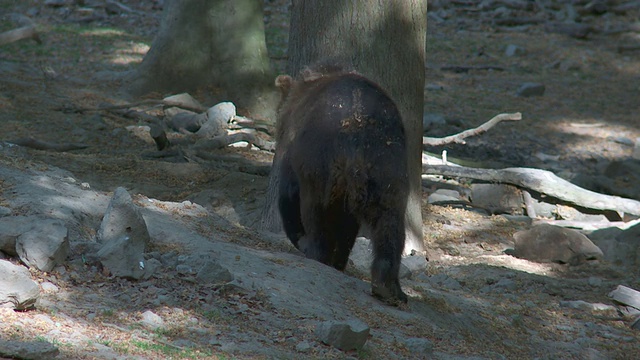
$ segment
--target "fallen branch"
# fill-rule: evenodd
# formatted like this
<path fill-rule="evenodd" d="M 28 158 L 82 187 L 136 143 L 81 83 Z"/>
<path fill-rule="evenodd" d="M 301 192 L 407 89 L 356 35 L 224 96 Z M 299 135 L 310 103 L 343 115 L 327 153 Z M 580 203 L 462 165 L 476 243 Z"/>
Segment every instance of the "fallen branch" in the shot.
<path fill-rule="evenodd" d="M 42 42 L 37 33 L 35 27 L 30 25 L 22 27 L 12 30 L 0 33 L 0 45 L 4 45 L 24 39 L 31 39 L 35 40 L 39 44 L 43 43 Z"/>
<path fill-rule="evenodd" d="M 544 223 L 563 227 L 591 231 L 601 229 L 616 227 L 625 230 L 635 225 L 640 224 L 640 221 L 636 220 L 628 222 L 616 221 L 607 221 L 593 222 L 587 221 L 565 220 L 541 219 L 535 218 L 537 219 L 533 219 L 533 225 Z"/>
<path fill-rule="evenodd" d="M 243 141 L 247 142 L 263 150 L 274 151 L 275 149 L 275 144 L 255 136 L 252 131 L 247 129 L 248 130 L 241 130 L 233 134 L 217 136 L 207 140 L 201 140 L 194 145 L 194 150 L 201 151 L 213 150 L 223 148 L 231 144 Z"/>
<path fill-rule="evenodd" d="M 475 128 L 466 130 L 460 133 L 442 138 L 437 138 L 423 137 L 423 145 L 432 146 L 436 146 L 453 143 L 465 144 L 464 138 L 474 136 L 485 132 L 498 123 L 507 120 L 521 120 L 523 116 L 519 113 L 503 114 L 499 114 L 487 122 Z"/>
<path fill-rule="evenodd" d="M 468 72 L 472 70 L 485 70 L 502 71 L 506 70 L 503 67 L 497 66 L 488 65 L 484 66 L 465 66 L 453 65 L 451 66 L 444 66 L 440 68 L 441 71 L 445 71 L 457 73 L 464 73 Z"/>
<path fill-rule="evenodd" d="M 508 168 L 499 170 L 471 168 L 461 166 L 457 167 L 442 165 L 423 165 L 423 174 L 468 178 L 501 183 L 507 183 L 536 191 L 582 207 L 598 210 L 610 210 L 640 216 L 640 201 L 613 196 L 601 194 L 581 188 L 559 177 L 548 171 L 530 168 Z"/>
<path fill-rule="evenodd" d="M 8 140 L 7 142 L 17 145 L 31 148 L 39 150 L 46 150 L 51 151 L 62 152 L 74 150 L 84 149 L 88 147 L 88 145 L 75 143 L 54 143 L 38 140 L 30 137 L 28 138 L 22 138 L 14 140 Z"/>
<path fill-rule="evenodd" d="M 155 106 L 159 105 L 179 107 L 188 110 L 200 113 L 205 111 L 208 109 L 201 107 L 195 107 L 189 104 L 181 103 L 170 101 L 158 100 L 150 99 L 137 102 L 118 105 L 107 105 L 95 107 L 60 108 L 59 110 L 62 110 L 66 112 L 72 112 L 79 113 L 99 111 L 107 111 L 127 109 L 134 107 L 143 106 Z"/>

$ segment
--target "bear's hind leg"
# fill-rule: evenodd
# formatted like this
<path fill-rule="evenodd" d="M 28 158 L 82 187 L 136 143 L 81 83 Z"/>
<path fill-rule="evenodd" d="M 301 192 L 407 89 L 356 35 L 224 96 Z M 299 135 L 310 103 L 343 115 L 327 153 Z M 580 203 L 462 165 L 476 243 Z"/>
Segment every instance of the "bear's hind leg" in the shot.
<path fill-rule="evenodd" d="M 372 233 L 372 241 L 374 257 L 371 270 L 372 278 L 372 294 L 382 300 L 393 304 L 399 302 L 406 303 L 408 299 L 400 287 L 399 278 L 398 279 L 402 253 L 404 246 L 405 239 L 404 216 L 404 208 L 396 210 L 390 210 L 385 211 L 370 222 Z"/>
<path fill-rule="evenodd" d="M 298 180 L 292 172 L 282 172 L 279 188 L 278 206 L 280 213 L 284 230 L 287 236 L 295 247 L 299 248 L 299 239 L 304 236 L 305 230 L 302 223 L 300 203 L 300 192 Z M 283 167 L 286 166 L 283 162 Z"/>
<path fill-rule="evenodd" d="M 332 256 L 329 264 L 338 270 L 343 271 L 346 266 L 360 226 L 358 220 L 355 216 L 344 209 L 344 201 L 338 204 L 330 207 L 327 211 L 327 220 L 325 224 L 328 234 L 329 246 L 332 251 Z"/>

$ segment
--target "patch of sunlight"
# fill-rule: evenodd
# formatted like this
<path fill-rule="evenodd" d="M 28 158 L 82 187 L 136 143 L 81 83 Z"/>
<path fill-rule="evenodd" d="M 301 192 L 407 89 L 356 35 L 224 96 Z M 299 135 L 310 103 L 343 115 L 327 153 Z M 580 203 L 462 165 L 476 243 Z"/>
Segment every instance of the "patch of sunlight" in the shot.
<path fill-rule="evenodd" d="M 146 44 L 138 42 L 125 41 L 114 43 L 116 49 L 111 57 L 110 62 L 116 65 L 128 65 L 134 63 L 140 63 L 150 48 L 150 46 Z"/>
<path fill-rule="evenodd" d="M 88 36 L 123 36 L 128 34 L 125 31 L 117 29 L 111 28 L 97 28 L 93 29 L 86 29 L 81 31 L 79 35 Z"/>
<path fill-rule="evenodd" d="M 601 139 L 620 137 L 625 136 L 631 138 L 637 137 L 640 133 L 637 128 L 622 124 L 618 124 L 615 120 L 609 120 L 605 118 L 590 118 L 572 119 L 568 118 L 549 125 L 552 128 L 557 132 L 586 137 Z"/>

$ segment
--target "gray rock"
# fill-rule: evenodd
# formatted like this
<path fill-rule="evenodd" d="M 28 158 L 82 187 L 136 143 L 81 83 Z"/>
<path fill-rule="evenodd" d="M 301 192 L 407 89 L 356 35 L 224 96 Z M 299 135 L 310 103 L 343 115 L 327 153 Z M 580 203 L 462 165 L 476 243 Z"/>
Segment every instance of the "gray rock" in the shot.
<path fill-rule="evenodd" d="M 414 256 L 409 256 L 402 258 L 399 277 L 402 278 L 411 278 L 413 274 L 421 272 L 425 270 L 427 266 L 427 262 L 425 257 L 420 255 L 412 255 Z"/>
<path fill-rule="evenodd" d="M 306 341 L 301 341 L 303 342 L 299 342 L 296 346 L 296 351 L 303 353 L 305 353 L 309 352 L 312 348 L 311 344 L 310 343 Z"/>
<path fill-rule="evenodd" d="M 12 214 L 12 210 L 9 208 L 4 206 L 0 206 L 0 217 L 3 217 L 8 216 Z"/>
<path fill-rule="evenodd" d="M 544 94 L 545 90 L 545 85 L 538 83 L 525 83 L 521 85 L 521 87 L 517 90 L 516 94 L 521 97 L 526 97 L 541 96 Z"/>
<path fill-rule="evenodd" d="M 0 307 L 22 310 L 32 307 L 40 296 L 40 289 L 37 283 L 32 280 L 29 271 L 24 267 L 15 265 L 7 260 L 0 260 Z"/>
<path fill-rule="evenodd" d="M 532 199 L 533 205 L 533 207 L 536 213 L 536 215 L 541 217 L 548 218 L 555 218 L 556 210 L 557 212 L 556 205 L 544 202 L 539 201 L 535 199 Z"/>
<path fill-rule="evenodd" d="M 30 267 L 34 267 L 41 271 L 49 272 L 56 266 L 63 263 L 67 257 L 70 251 L 70 247 L 68 237 L 69 231 L 61 221 L 52 219 L 41 219 L 33 223 L 31 229 L 21 234 L 16 241 L 16 251 L 22 262 Z"/>
<path fill-rule="evenodd" d="M 54 284 L 50 282 L 47 281 L 40 284 L 41 287 L 44 292 L 54 293 L 59 291 L 59 288 Z"/>
<path fill-rule="evenodd" d="M 602 214 L 587 214 L 583 213 L 576 209 L 570 206 L 562 205 L 558 204 L 556 207 L 556 214 L 558 219 L 577 221 L 590 222 L 609 222 L 606 216 Z"/>
<path fill-rule="evenodd" d="M 618 228 L 607 228 L 594 231 L 587 235 L 603 252 L 605 260 L 611 263 L 619 266 L 636 268 L 640 267 L 640 252 L 637 245 L 640 240 L 640 225 L 636 225 L 626 230 L 622 230 Z"/>
<path fill-rule="evenodd" d="M 12 256 L 17 256 L 16 247 L 15 249 L 16 242 L 19 236 L 30 229 L 34 221 L 34 217 L 20 216 L 13 216 L 9 217 L 4 217 L 0 218 L 0 251 Z"/>
<path fill-rule="evenodd" d="M 507 57 L 520 56 L 526 54 L 526 50 L 522 47 L 512 44 L 508 44 L 505 50 L 505 54 Z"/>
<path fill-rule="evenodd" d="M 140 322 L 142 325 L 150 329 L 155 330 L 163 327 L 164 325 L 164 320 L 158 315 L 149 310 L 148 310 L 143 313 L 142 314 L 142 319 Z"/>
<path fill-rule="evenodd" d="M 170 116 L 169 126 L 173 129 L 177 131 L 186 130 L 192 132 L 197 132 L 201 127 L 207 120 L 206 114 L 199 114 L 188 111 L 183 110 L 176 112 Z"/>
<path fill-rule="evenodd" d="M 18 359 L 31 360 L 45 360 L 54 359 L 58 356 L 59 352 L 58 348 L 46 341 L 8 341 L 0 339 L 0 356 Z"/>
<path fill-rule="evenodd" d="M 144 253 L 145 245 L 142 239 L 125 236 L 111 241 L 104 244 L 97 254 L 98 258 L 103 266 L 114 276 L 132 279 L 140 279 L 144 277 L 145 273 L 145 266 Z"/>
<path fill-rule="evenodd" d="M 565 263 L 576 265 L 589 260 L 601 259 L 603 255 L 602 251 L 585 236 L 577 231 L 547 224 L 541 224 L 525 231 L 520 231 L 514 234 L 515 243 L 514 256 L 532 261 L 543 262 L 554 262 Z"/>
<path fill-rule="evenodd" d="M 366 324 L 359 320 L 351 320 L 343 322 L 335 321 L 328 321 L 318 324 L 316 328 L 316 334 L 323 343 L 330 345 L 344 351 L 357 350 L 361 349 L 365 344 L 369 335 L 370 329 Z"/>
<path fill-rule="evenodd" d="M 403 341 L 406 348 L 416 357 L 420 358 L 424 357 L 433 353 L 434 346 L 433 342 L 425 338 L 408 338 Z"/>
<path fill-rule="evenodd" d="M 352 269 L 353 270 L 365 276 L 369 276 L 373 257 L 373 252 L 371 247 L 370 240 L 364 237 L 357 237 L 354 244 L 349 257 L 349 264 Z"/>
<path fill-rule="evenodd" d="M 113 240 L 117 240 L 121 241 L 125 236 L 131 239 L 136 243 L 140 242 L 147 246 L 150 244 L 150 236 L 145 222 L 140 211 L 134 203 L 128 192 L 123 187 L 118 187 L 115 191 L 106 211 L 97 234 L 98 242 L 107 243 Z"/>
<path fill-rule="evenodd" d="M 196 278 L 199 282 L 209 284 L 224 284 L 230 282 L 234 280 L 234 276 L 225 268 L 216 262 L 212 261 L 207 261 L 197 273 Z"/>
<path fill-rule="evenodd" d="M 166 106 L 175 106 L 186 105 L 193 109 L 202 108 L 203 106 L 195 99 L 191 95 L 187 93 L 179 93 L 181 94 L 172 95 L 164 98 L 163 101 Z"/>
<path fill-rule="evenodd" d="M 507 213 L 510 214 L 522 214 L 523 202 L 522 192 L 515 186 L 500 184 L 472 184 L 471 189 L 471 200 L 474 205 L 487 210 L 493 214 Z"/>
<path fill-rule="evenodd" d="M 458 191 L 449 189 L 438 189 L 434 192 L 428 196 L 428 204 L 434 204 L 442 202 L 460 201 L 460 194 Z"/>
<path fill-rule="evenodd" d="M 208 109 L 206 113 L 207 117 L 207 121 L 203 123 L 199 130 L 198 129 L 197 134 L 203 137 L 213 137 L 225 134 L 228 126 L 227 125 L 232 118 L 236 116 L 236 109 L 234 104 L 230 102 L 222 102 Z"/>
<path fill-rule="evenodd" d="M 195 272 L 191 266 L 184 264 L 180 264 L 176 266 L 176 270 L 179 274 L 188 275 L 195 273 Z"/>
<path fill-rule="evenodd" d="M 152 258 L 143 262 L 143 272 L 142 279 L 148 279 L 152 277 L 157 271 L 159 269 L 162 267 L 162 263 L 159 260 Z"/>
<path fill-rule="evenodd" d="M 635 140 L 633 153 L 632 154 L 632 158 L 636 160 L 640 160 L 640 138 L 636 138 Z"/>

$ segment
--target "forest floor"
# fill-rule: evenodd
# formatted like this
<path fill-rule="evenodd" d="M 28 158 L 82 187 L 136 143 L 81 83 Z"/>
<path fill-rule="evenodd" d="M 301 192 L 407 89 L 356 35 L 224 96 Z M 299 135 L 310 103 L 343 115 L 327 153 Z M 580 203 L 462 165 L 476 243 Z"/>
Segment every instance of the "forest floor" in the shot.
<path fill-rule="evenodd" d="M 428 264 L 423 287 L 414 284 L 407 313 L 367 301 L 336 305 L 336 313 L 352 313 L 372 326 L 370 345 L 360 352 L 342 352 L 315 341 L 309 319 L 279 309 L 262 292 L 248 297 L 230 294 L 214 301 L 255 307 L 255 312 L 219 313 L 196 311 L 188 295 L 192 282 L 169 279 L 154 282 L 152 286 L 181 294 L 182 303 L 155 307 L 153 311 L 174 322 L 170 331 L 156 332 L 135 341 L 130 336 L 145 308 L 132 306 L 131 300 L 100 289 L 128 289 L 135 285 L 82 272 L 70 265 L 67 273 L 34 274 L 34 278 L 51 281 L 72 297 L 57 296 L 58 305 L 67 301 L 69 306 L 15 313 L 0 312 L 0 339 L 45 339 L 59 346 L 62 358 L 102 358 L 72 339 L 73 327 L 122 358 L 301 358 L 582 359 L 635 359 L 640 352 L 640 332 L 629 328 L 628 319 L 612 314 L 560 306 L 565 300 L 612 304 L 606 294 L 620 283 L 640 290 L 637 269 L 615 269 L 604 263 L 576 266 L 537 264 L 511 258 L 502 251 L 513 245 L 512 235 L 527 225 L 466 210 L 425 205 L 430 189 L 425 188 L 423 213 L 426 243 L 440 252 L 441 258 Z M 224 228 L 204 229 L 198 219 L 180 218 L 183 223 L 199 230 L 202 236 L 221 230 L 225 241 L 276 254 L 270 264 L 276 267 L 289 257 L 286 244 L 273 245 L 253 228 L 258 222 L 268 177 L 243 173 L 232 165 L 216 162 L 169 163 L 140 156 L 156 148 L 140 122 L 107 112 L 68 113 L 63 109 L 129 102 L 118 81 L 112 81 L 111 74 L 133 70 L 147 52 L 162 16 L 156 1 L 120 1 L 134 11 L 122 10 L 108 16 L 101 8 L 81 8 L 71 5 L 45 6 L 43 1 L 0 0 L 0 19 L 11 20 L 13 14 L 27 15 L 37 23 L 43 44 L 28 40 L 0 46 L 0 142 L 29 137 L 44 141 L 88 144 L 86 149 L 62 152 L 27 149 L 15 157 L 5 144 L 0 150 L 0 166 L 21 171 L 63 169 L 98 193 L 108 194 L 121 185 L 140 199 L 155 199 L 165 202 L 198 201 L 199 196 L 207 193 L 210 210 L 228 221 Z M 640 51 L 622 51 L 620 45 L 640 43 L 638 32 L 592 32 L 585 40 L 547 31 L 544 24 L 497 28 L 481 11 L 471 11 L 434 1 L 434 17 L 429 17 L 424 112 L 441 116 L 446 122 L 427 130 L 427 136 L 442 136 L 480 125 L 500 113 L 522 112 L 523 120 L 501 123 L 483 135 L 467 139 L 467 144 L 446 147 L 450 156 L 490 166 L 519 166 L 543 168 L 569 180 L 578 174 L 600 175 L 611 162 L 631 157 L 634 141 L 640 137 Z M 269 50 L 279 71 L 285 67 L 288 1 L 264 1 Z M 639 24 L 639 9 L 622 14 L 584 15 L 584 21 L 601 30 Z M 206 328 L 216 336 L 234 335 L 235 342 L 202 342 L 185 330 L 193 319 L 219 325 Z M 241 156 L 263 165 L 270 163 L 271 153 L 232 146 L 216 153 Z M 264 346 L 275 350 L 261 353 L 240 335 L 244 330 L 272 338 Z M 543 83 L 546 89 L 543 96 L 521 97 L 515 93 L 526 82 Z M 423 354 L 401 339 L 427 338 L 433 347 Z M 347 278 L 341 286 L 349 288 L 356 274 L 332 274 L 331 279 Z M 11 188 L 0 183 L 0 206 L 11 196 Z M 209 106 L 216 104 L 208 94 L 196 93 L 191 95 Z M 156 251 L 188 251 L 164 242 Z M 521 49 L 512 57 L 504 53 L 510 44 Z M 11 21 L 2 21 L 0 31 L 18 27 Z M 309 308 L 325 306 L 320 293 Z M 90 317 L 90 306 L 106 310 Z M 301 340 L 308 341 L 310 349 L 300 350 Z M 150 94 L 148 98 L 160 99 L 169 94 Z M 95 229 L 86 229 L 87 239 L 95 235 Z M 451 67 L 470 67 L 463 71 L 450 71 Z M 54 332 L 61 324 L 72 329 Z M 273 328 L 260 328 L 264 324 L 280 324 Z M 506 288 L 494 287 L 504 279 Z"/>

